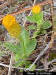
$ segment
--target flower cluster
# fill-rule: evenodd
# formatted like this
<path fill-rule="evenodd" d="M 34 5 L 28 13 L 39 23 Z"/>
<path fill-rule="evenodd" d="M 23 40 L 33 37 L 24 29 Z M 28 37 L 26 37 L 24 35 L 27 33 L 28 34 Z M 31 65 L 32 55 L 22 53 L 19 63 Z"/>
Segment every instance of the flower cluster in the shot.
<path fill-rule="evenodd" d="M 21 27 L 17 22 L 15 17 L 11 15 L 7 14 L 9 15 L 6 15 L 3 19 L 2 23 L 7 30 L 11 36 L 18 38 L 19 35 L 21 31 Z"/>
<path fill-rule="evenodd" d="M 32 13 L 37 14 L 41 11 L 41 9 L 40 5 L 36 5 L 32 7 Z"/>

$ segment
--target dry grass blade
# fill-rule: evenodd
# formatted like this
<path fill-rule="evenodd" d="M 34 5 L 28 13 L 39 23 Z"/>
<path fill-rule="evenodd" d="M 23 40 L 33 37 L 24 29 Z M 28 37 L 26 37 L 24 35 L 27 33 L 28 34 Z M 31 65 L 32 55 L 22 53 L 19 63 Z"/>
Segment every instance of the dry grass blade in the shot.
<path fill-rule="evenodd" d="M 13 53 L 11 54 L 10 65 L 9 66 L 8 75 L 11 75 L 11 72 L 13 60 Z"/>

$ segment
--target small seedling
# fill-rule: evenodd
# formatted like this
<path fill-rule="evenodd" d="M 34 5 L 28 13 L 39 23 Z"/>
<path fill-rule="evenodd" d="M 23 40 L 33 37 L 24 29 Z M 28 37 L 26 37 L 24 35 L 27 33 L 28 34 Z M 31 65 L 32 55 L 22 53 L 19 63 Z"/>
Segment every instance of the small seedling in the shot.
<path fill-rule="evenodd" d="M 45 34 L 46 32 L 46 28 L 47 30 L 50 26 L 51 28 L 51 24 L 52 25 L 50 21 L 46 20 L 44 20 L 43 16 L 44 18 L 43 11 L 41 11 L 41 7 L 38 5 L 35 6 L 33 6 L 32 11 L 32 16 L 27 16 L 27 20 L 31 22 L 33 22 L 37 24 L 37 26 L 33 25 L 30 25 L 29 28 L 28 26 L 29 30 L 35 30 L 34 34 L 33 32 L 33 37 L 31 38 L 34 38 L 41 34 Z"/>

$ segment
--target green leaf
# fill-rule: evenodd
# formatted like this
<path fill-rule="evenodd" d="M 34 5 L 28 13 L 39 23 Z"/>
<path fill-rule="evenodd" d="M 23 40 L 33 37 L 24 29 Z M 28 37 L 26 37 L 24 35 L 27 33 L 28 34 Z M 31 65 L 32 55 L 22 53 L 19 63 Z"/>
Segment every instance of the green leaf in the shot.
<path fill-rule="evenodd" d="M 35 19 L 37 24 L 39 25 L 43 23 L 43 12 L 38 13 L 40 14 L 34 14 L 33 16 Z"/>
<path fill-rule="evenodd" d="M 31 22 L 36 22 L 35 16 L 27 16 L 27 20 Z"/>
<path fill-rule="evenodd" d="M 14 45 L 14 44 L 8 42 L 4 43 L 4 47 L 5 47 L 16 54 L 16 59 L 18 55 L 18 59 L 22 58 L 24 56 L 23 51 L 19 43 L 18 45 Z M 22 56 L 20 57 L 20 55 Z M 21 54 L 22 54 L 22 55 Z"/>
<path fill-rule="evenodd" d="M 29 44 L 27 46 L 27 56 L 29 56 L 35 48 L 36 47 L 36 43 L 37 43 L 36 39 L 31 39 L 33 40 L 30 40 Z"/>
<path fill-rule="evenodd" d="M 17 50 L 18 49 L 17 46 L 11 43 L 7 42 L 5 42 L 4 44 L 4 48 L 5 47 L 10 50 L 14 52 L 14 54 Z"/>
<path fill-rule="evenodd" d="M 21 40 L 20 44 L 21 44 L 23 50 L 26 57 L 29 56 L 34 49 L 36 45 L 36 40 L 35 39 L 31 39 L 30 40 L 28 31 L 24 30 L 23 29 L 23 33 L 21 35 Z"/>
<path fill-rule="evenodd" d="M 33 34 L 33 37 L 31 38 L 36 38 L 37 36 L 37 32 L 36 30 Z"/>
<path fill-rule="evenodd" d="M 43 12 L 38 13 L 40 14 L 34 14 L 31 16 L 27 16 L 27 20 L 29 20 L 31 22 L 35 22 L 39 24 L 41 24 L 43 19 Z"/>
<path fill-rule="evenodd" d="M 36 37 L 42 33 L 40 32 L 42 31 L 39 30 L 35 31 L 32 38 L 36 38 Z"/>
<path fill-rule="evenodd" d="M 24 29 L 23 29 L 21 34 L 20 37 L 20 43 L 21 47 L 24 52 L 25 57 L 26 55 L 26 54 L 27 48 L 26 50 L 27 46 L 28 42 L 29 44 L 29 35 L 28 31 L 27 31 Z"/>
<path fill-rule="evenodd" d="M 43 26 L 42 24 L 43 29 L 47 29 L 51 27 L 52 25 L 50 21 L 44 21 Z"/>
<path fill-rule="evenodd" d="M 32 25 L 29 25 L 28 28 L 30 30 L 36 29 L 36 26 Z"/>
<path fill-rule="evenodd" d="M 47 33 L 46 30 L 43 29 L 41 32 L 41 34 L 46 34 Z"/>

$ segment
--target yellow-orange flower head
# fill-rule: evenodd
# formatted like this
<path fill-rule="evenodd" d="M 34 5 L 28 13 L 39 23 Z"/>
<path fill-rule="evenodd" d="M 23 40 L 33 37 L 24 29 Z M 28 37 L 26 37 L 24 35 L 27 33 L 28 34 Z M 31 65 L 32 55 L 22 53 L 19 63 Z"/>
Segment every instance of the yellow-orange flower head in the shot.
<path fill-rule="evenodd" d="M 9 15 L 6 15 L 3 19 L 2 23 L 7 30 L 11 36 L 18 38 L 19 35 L 21 31 L 21 27 L 17 22 L 15 17 L 11 15 L 7 14 Z"/>
<path fill-rule="evenodd" d="M 41 9 L 40 5 L 36 5 L 32 7 L 32 13 L 36 14 L 40 13 Z"/>

